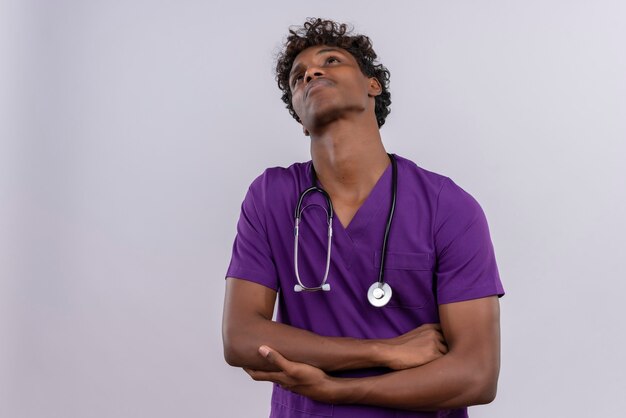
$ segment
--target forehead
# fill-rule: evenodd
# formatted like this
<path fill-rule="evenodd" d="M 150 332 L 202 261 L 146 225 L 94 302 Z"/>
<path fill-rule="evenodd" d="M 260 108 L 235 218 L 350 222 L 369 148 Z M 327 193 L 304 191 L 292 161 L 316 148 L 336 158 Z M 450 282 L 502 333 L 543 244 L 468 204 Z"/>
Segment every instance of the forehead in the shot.
<path fill-rule="evenodd" d="M 354 61 L 356 60 L 351 53 L 344 49 L 339 47 L 326 45 L 316 45 L 307 48 L 301 51 L 295 58 L 293 62 L 291 72 L 298 68 L 302 63 L 315 57 L 322 54 L 334 52 L 345 56 Z"/>

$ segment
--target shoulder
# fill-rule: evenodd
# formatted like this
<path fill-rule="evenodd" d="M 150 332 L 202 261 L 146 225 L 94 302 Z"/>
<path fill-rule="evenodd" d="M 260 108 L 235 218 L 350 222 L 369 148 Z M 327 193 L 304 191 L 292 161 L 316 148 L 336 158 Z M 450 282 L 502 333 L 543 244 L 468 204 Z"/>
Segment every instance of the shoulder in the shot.
<path fill-rule="evenodd" d="M 480 205 L 474 197 L 451 178 L 443 174 L 428 170 L 418 165 L 412 161 L 403 157 L 397 156 L 398 169 L 404 177 L 408 178 L 408 184 L 412 189 L 419 188 L 433 203 L 435 210 L 438 215 L 451 212 L 470 212 L 475 214 L 477 211 L 481 211 Z"/>
<path fill-rule="evenodd" d="M 305 162 L 296 162 L 286 167 L 276 166 L 267 168 L 251 182 L 249 192 L 257 199 L 261 199 L 262 201 L 275 200 L 275 197 L 291 193 L 294 190 L 299 190 L 300 186 L 308 176 L 310 169 L 311 161 Z"/>
<path fill-rule="evenodd" d="M 305 162 L 296 162 L 287 167 L 277 166 L 267 168 L 259 175 L 253 181 L 250 186 L 252 188 L 264 188 L 279 187 L 285 185 L 290 185 L 299 182 L 301 179 L 310 169 L 311 161 Z"/>
<path fill-rule="evenodd" d="M 396 159 L 398 167 L 398 187 L 400 193 L 420 194 L 419 199 L 426 199 L 435 203 L 445 183 L 451 180 L 446 176 L 436 172 L 425 169 L 409 159 L 396 155 Z"/>
<path fill-rule="evenodd" d="M 449 178 L 446 176 L 426 169 L 418 165 L 410 159 L 397 155 L 395 155 L 399 170 L 405 175 L 409 175 L 415 178 L 418 178 L 422 181 L 439 187 Z"/>

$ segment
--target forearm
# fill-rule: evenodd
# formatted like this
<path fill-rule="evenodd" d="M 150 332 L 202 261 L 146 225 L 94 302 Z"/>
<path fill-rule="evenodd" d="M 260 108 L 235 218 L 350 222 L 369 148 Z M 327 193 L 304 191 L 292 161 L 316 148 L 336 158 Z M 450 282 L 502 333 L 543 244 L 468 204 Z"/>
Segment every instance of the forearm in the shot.
<path fill-rule="evenodd" d="M 259 347 L 263 345 L 273 347 L 293 361 L 307 364 L 328 372 L 333 371 L 378 367 L 387 367 L 398 370 L 414 367 L 432 361 L 448 351 L 439 324 L 424 324 L 397 337 L 384 339 L 362 339 L 343 337 L 325 337 L 306 330 L 276 322 L 271 320 L 277 292 L 257 284 L 240 279 L 228 278 L 223 320 L 223 338 L 225 359 L 230 365 L 258 371 L 273 371 L 278 370 L 259 354 Z"/>
<path fill-rule="evenodd" d="M 258 370 L 276 370 L 276 368 L 267 362 L 258 352 L 258 346 L 267 345 L 273 347 L 294 361 L 310 364 L 325 371 L 333 371 L 382 366 L 386 363 L 380 340 L 375 340 L 335 337 L 324 337 L 308 331 L 259 317 L 244 324 L 234 324 L 223 329 L 224 349 L 226 360 L 230 365 Z"/>
<path fill-rule="evenodd" d="M 260 347 L 258 351 L 270 363 L 279 367 L 280 372 L 274 373 L 252 370 L 246 370 L 254 380 L 274 382 L 291 391 L 318 401 L 334 404 L 361 404 L 412 410 L 429 410 L 452 409 L 491 402 L 495 397 L 500 364 L 499 321 L 499 305 L 496 297 L 491 297 L 448 304 L 440 307 L 440 315 L 449 349 L 445 355 L 419 365 L 377 376 L 358 378 L 335 378 L 310 365 L 290 360 L 271 347 Z"/>
<path fill-rule="evenodd" d="M 449 353 L 422 366 L 377 376 L 358 379 L 337 379 L 329 377 L 326 395 L 333 403 L 357 403 L 413 410 L 427 410 L 450 409 L 491 402 L 495 397 L 500 366 L 500 348 L 499 303 L 496 296 L 454 303 L 440 306 L 440 318 L 449 347 Z"/>
<path fill-rule="evenodd" d="M 450 409 L 491 402 L 495 397 L 499 367 L 498 362 L 487 364 L 480 364 L 452 352 L 444 356 L 420 367 L 387 373 L 383 375 L 361 378 L 329 378 L 326 402 L 342 404 L 363 404 L 411 410 L 429 410 Z"/>

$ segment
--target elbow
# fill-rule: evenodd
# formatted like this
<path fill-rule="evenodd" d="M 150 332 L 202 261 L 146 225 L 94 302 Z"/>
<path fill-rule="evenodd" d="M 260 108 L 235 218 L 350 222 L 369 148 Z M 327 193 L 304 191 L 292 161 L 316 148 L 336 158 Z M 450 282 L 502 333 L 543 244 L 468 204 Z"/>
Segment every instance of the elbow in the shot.
<path fill-rule="evenodd" d="M 258 351 L 262 337 L 266 329 L 265 324 L 270 321 L 264 318 L 251 317 L 242 319 L 225 318 L 222 325 L 223 352 L 226 363 L 233 367 L 250 368 L 260 367 L 264 362 Z"/>
<path fill-rule="evenodd" d="M 240 356 L 238 354 L 232 347 L 232 346 L 224 344 L 224 358 L 227 364 L 234 367 L 242 367 Z"/>
<path fill-rule="evenodd" d="M 486 385 L 481 389 L 479 393 L 476 394 L 473 404 L 476 405 L 481 405 L 488 404 L 494 401 L 496 397 L 497 389 L 497 384 L 493 384 L 491 385 Z"/>
<path fill-rule="evenodd" d="M 222 333 L 223 347 L 223 353 L 226 363 L 234 367 L 246 367 L 245 354 L 246 350 L 244 348 L 246 343 L 243 337 L 243 333 L 229 327 L 223 327 Z"/>
<path fill-rule="evenodd" d="M 493 371 L 483 372 L 476 373 L 474 381 L 472 385 L 473 389 L 470 403 L 473 405 L 479 405 L 488 404 L 494 401 L 496 397 L 497 392 L 498 370 Z"/>
<path fill-rule="evenodd" d="M 237 360 L 237 356 L 230 338 L 223 334 L 223 349 L 224 361 L 231 366 L 236 366 Z"/>

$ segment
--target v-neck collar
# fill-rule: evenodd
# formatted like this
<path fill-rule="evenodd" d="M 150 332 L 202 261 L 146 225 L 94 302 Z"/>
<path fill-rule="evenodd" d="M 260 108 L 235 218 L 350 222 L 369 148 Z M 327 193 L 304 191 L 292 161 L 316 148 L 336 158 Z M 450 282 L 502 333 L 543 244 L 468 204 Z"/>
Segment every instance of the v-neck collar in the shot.
<path fill-rule="evenodd" d="M 392 183 L 392 163 L 390 163 L 377 181 L 367 197 L 358 209 L 346 228 L 345 228 L 337 216 L 333 216 L 333 229 L 336 231 L 343 231 L 353 243 L 363 234 L 369 224 L 376 216 L 380 216 L 379 213 L 383 207 L 390 207 Z M 309 176 L 313 168 L 313 164 L 311 160 L 309 168 Z M 322 187 L 318 178 L 315 186 Z"/>

